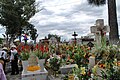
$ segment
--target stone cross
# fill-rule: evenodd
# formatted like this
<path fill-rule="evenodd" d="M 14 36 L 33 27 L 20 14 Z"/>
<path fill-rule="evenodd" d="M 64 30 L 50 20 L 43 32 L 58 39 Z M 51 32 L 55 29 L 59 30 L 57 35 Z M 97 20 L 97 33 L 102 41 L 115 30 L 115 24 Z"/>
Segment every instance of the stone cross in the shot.
<path fill-rule="evenodd" d="M 95 39 L 98 46 L 101 46 L 101 38 L 104 37 L 107 32 L 110 32 L 109 26 L 104 26 L 104 20 L 102 19 L 97 19 L 96 22 L 95 26 L 91 26 L 90 29 L 91 27 L 91 33 L 94 33 L 95 35 Z"/>

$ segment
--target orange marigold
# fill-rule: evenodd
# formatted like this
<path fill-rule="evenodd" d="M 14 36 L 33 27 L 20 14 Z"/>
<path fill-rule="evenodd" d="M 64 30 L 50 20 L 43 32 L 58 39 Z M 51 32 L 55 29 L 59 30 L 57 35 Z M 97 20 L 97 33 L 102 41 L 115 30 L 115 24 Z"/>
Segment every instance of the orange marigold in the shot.
<path fill-rule="evenodd" d="M 27 69 L 27 71 L 36 71 L 41 69 L 41 67 L 39 66 L 28 66 Z"/>

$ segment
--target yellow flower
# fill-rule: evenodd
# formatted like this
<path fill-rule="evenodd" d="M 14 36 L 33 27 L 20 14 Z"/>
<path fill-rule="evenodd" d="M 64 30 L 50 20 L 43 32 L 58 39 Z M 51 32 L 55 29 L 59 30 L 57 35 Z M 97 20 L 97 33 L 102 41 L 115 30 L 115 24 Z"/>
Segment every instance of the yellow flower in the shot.
<path fill-rule="evenodd" d="M 115 60 L 114 58 L 114 65 L 117 66 L 117 62 L 118 63 L 116 58 Z"/>
<path fill-rule="evenodd" d="M 85 69 L 85 67 L 81 67 L 81 74 L 84 75 L 86 74 Z"/>
<path fill-rule="evenodd" d="M 98 65 L 96 65 L 92 68 L 92 71 L 95 75 L 98 68 Z"/>

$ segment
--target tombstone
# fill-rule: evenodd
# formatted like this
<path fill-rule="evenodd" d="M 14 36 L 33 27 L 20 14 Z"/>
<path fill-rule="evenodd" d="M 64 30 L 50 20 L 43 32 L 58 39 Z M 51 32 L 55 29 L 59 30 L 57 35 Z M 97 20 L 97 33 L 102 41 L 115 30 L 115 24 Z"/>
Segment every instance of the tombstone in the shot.
<path fill-rule="evenodd" d="M 57 43 L 57 39 L 55 37 L 51 37 L 49 40 L 50 45 L 51 44 L 55 44 L 54 45 Z"/>
<path fill-rule="evenodd" d="M 110 32 L 110 30 L 109 26 L 104 26 L 104 20 L 102 19 L 98 19 L 97 21 L 96 19 L 96 23 L 95 26 L 91 26 L 90 29 L 91 27 L 91 33 L 94 33 L 95 35 L 95 39 L 98 46 L 101 46 L 101 38 L 105 36 L 104 33 Z"/>

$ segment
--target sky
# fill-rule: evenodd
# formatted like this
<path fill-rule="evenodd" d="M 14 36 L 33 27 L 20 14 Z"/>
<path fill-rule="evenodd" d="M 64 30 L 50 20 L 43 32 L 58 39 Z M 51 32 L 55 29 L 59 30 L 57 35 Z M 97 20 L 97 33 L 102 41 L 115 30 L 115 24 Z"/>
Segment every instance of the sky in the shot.
<path fill-rule="evenodd" d="M 42 10 L 35 14 L 29 21 L 31 23 L 35 26 L 38 32 L 37 32 L 39 35 L 37 39 L 37 40 L 42 39 L 49 34 L 54 34 L 59 35 L 62 39 L 63 40 L 68 40 L 74 37 L 71 35 L 75 32 L 74 31 L 78 34 L 77 38 L 81 38 L 79 37 L 84 36 L 90 33 L 90 27 L 94 25 L 95 25 L 95 21 L 98 19 L 104 19 L 105 25 L 108 25 L 108 20 L 107 5 L 102 6 L 98 7 L 91 5 L 88 4 L 87 0 L 37 0 L 35 1 L 39 3 L 38 9 L 42 9 Z M 119 32 L 120 30 L 120 13 L 119 15 L 120 9 L 120 3 L 118 3 L 118 0 L 117 1 L 117 12 L 118 18 Z M 0 29 L 0 34 L 4 33 L 5 29 Z"/>

